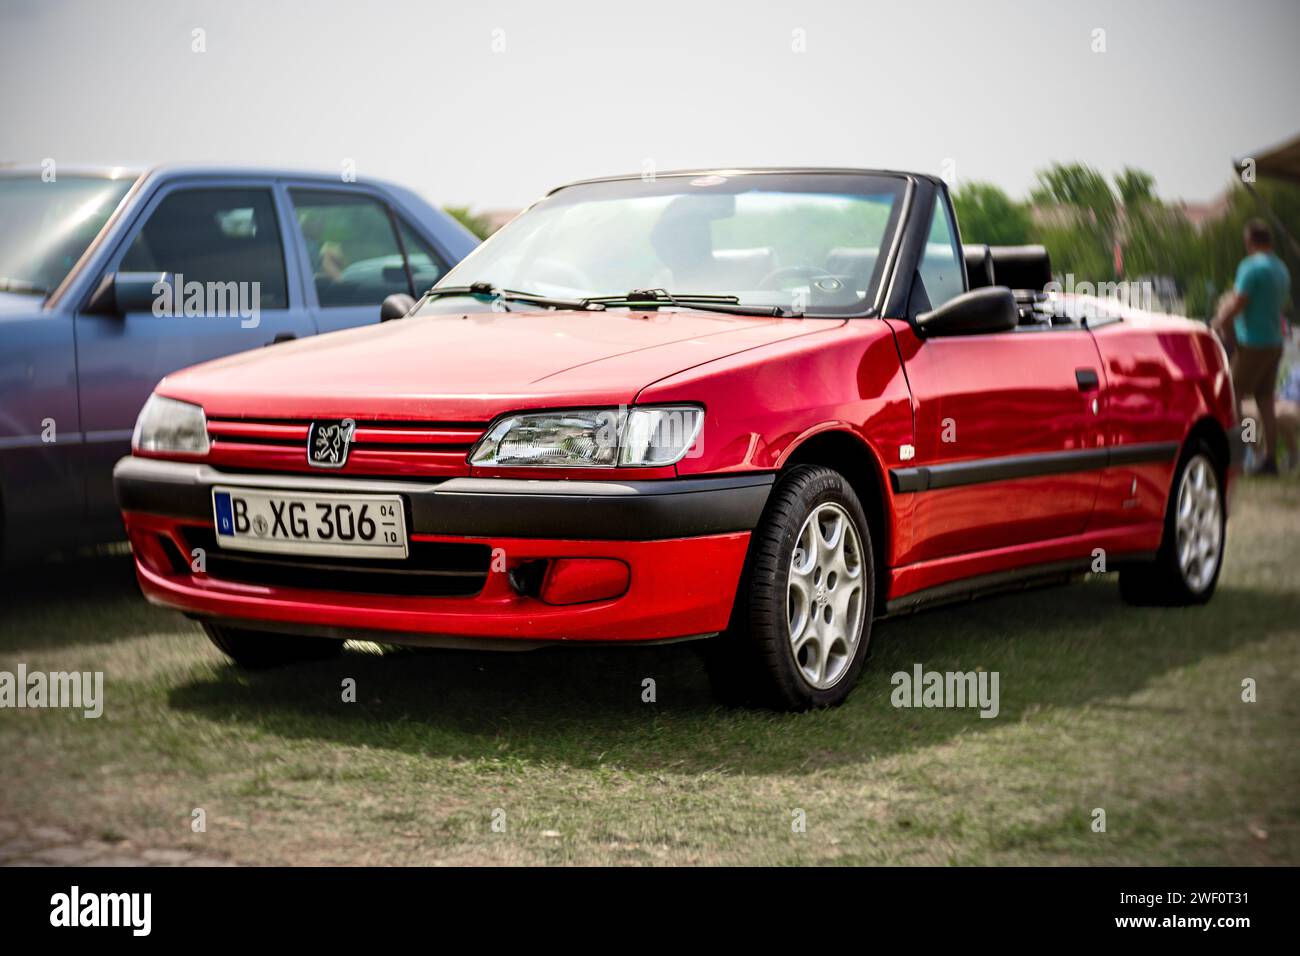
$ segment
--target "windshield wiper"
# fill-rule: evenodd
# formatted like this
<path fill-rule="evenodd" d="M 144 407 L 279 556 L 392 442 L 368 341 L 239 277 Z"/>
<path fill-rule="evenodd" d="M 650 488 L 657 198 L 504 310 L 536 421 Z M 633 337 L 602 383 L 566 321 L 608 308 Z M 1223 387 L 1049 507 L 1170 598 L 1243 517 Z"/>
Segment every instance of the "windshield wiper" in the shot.
<path fill-rule="evenodd" d="M 527 292 L 499 288 L 488 282 L 476 282 L 468 285 L 458 286 L 433 287 L 425 293 L 423 299 L 428 300 L 445 297 L 462 296 L 481 298 L 487 298 L 498 301 L 516 301 L 552 309 L 582 310 L 603 309 L 604 305 L 598 305 L 587 299 L 571 299 L 551 297 Z"/>
<path fill-rule="evenodd" d="M 583 301 L 605 307 L 615 305 L 656 309 L 663 305 L 732 314 L 783 317 L 794 317 L 795 313 L 776 306 L 761 306 L 741 305 L 738 296 L 715 294 L 673 294 L 664 289 L 641 289 L 631 291 L 623 295 L 590 297 Z"/>
<path fill-rule="evenodd" d="M 25 294 L 48 295 L 50 290 L 26 280 L 0 277 L 0 291 L 19 293 Z"/>
<path fill-rule="evenodd" d="M 579 299 L 559 298 L 497 287 L 488 282 L 476 282 L 461 286 L 436 286 L 425 292 L 422 302 L 439 298 L 459 296 L 490 299 L 495 301 L 520 302 L 545 308 L 584 311 L 599 311 L 611 306 L 652 309 L 667 306 L 742 315 L 781 317 L 797 317 L 795 312 L 775 306 L 759 306 L 741 305 L 738 296 L 717 294 L 672 294 L 663 289 L 639 289 L 620 295 L 584 297 Z"/>

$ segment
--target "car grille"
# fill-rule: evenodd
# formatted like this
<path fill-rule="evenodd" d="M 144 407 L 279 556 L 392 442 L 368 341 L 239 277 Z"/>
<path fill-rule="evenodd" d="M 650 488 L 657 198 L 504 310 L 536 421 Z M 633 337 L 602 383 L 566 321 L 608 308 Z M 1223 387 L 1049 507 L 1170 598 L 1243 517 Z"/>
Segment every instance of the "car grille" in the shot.
<path fill-rule="evenodd" d="M 287 555 L 225 549 L 219 546 L 211 529 L 187 528 L 184 536 L 190 548 L 203 548 L 207 575 L 213 579 L 268 586 L 357 593 L 418 596 L 467 596 L 477 594 L 486 582 L 491 554 L 488 545 L 413 541 L 409 545 L 409 555 L 405 560 L 359 561 L 354 559 L 317 556 Z"/>
<path fill-rule="evenodd" d="M 358 419 L 346 464 L 342 468 L 329 470 L 333 475 L 451 477 L 468 474 L 467 455 L 486 427 L 484 423 L 448 422 L 419 422 Z M 302 419 L 208 419 L 210 449 L 207 460 L 211 465 L 253 471 L 323 472 L 307 462 L 307 437 L 311 421 Z"/>

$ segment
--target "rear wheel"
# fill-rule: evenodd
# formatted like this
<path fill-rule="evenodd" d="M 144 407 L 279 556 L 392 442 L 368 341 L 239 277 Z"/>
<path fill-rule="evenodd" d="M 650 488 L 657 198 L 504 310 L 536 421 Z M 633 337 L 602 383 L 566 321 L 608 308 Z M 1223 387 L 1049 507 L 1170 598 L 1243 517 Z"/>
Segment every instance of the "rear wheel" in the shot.
<path fill-rule="evenodd" d="M 336 656 L 341 652 L 344 641 L 340 640 L 244 629 L 203 621 L 202 626 L 212 643 L 241 667 L 248 669 L 262 669 L 290 664 L 325 660 Z"/>
<path fill-rule="evenodd" d="M 1226 536 L 1226 512 L 1223 490 L 1223 468 L 1207 445 L 1198 441 L 1189 445 L 1180 461 L 1169 498 L 1161 547 L 1154 562 L 1121 569 L 1120 588 L 1123 599 L 1132 604 L 1170 606 L 1203 604 L 1213 596 L 1221 568 Z"/>
<path fill-rule="evenodd" d="M 833 469 L 815 466 L 797 466 L 781 479 L 755 532 L 728 633 L 712 640 L 706 650 L 710 675 L 719 698 L 729 703 L 758 703 L 786 710 L 801 710 L 838 705 L 850 694 L 865 659 L 874 607 L 874 569 L 869 528 L 860 502 L 846 479 Z"/>

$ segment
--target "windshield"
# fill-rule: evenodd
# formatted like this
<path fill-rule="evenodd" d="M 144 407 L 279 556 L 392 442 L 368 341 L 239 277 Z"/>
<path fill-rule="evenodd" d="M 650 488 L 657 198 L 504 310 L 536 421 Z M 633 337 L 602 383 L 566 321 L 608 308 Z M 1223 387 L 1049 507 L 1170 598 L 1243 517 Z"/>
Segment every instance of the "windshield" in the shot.
<path fill-rule="evenodd" d="M 98 233 L 134 180 L 62 175 L 51 181 L 44 181 L 37 173 L 27 176 L 0 176 L 0 289 L 46 294 L 58 286 Z"/>
<path fill-rule="evenodd" d="M 732 296 L 741 306 L 776 307 L 800 313 L 843 314 L 861 312 L 872 304 L 896 226 L 906 181 L 902 177 L 862 174 L 800 173 L 751 173 L 731 175 L 675 176 L 584 184 L 561 189 L 522 214 L 451 271 L 438 285 L 450 287 L 485 282 L 495 287 L 561 298 L 620 296 L 634 290 L 661 289 L 677 299 L 693 295 Z M 421 311 L 442 311 L 453 304 L 431 300 Z"/>

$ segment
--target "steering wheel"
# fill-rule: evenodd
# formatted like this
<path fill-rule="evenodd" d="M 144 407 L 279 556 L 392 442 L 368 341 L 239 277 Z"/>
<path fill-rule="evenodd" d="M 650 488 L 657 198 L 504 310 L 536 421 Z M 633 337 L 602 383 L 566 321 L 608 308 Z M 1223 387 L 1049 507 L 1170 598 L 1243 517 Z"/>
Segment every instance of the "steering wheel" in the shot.
<path fill-rule="evenodd" d="M 811 284 L 812 280 L 828 275 L 822 268 L 805 265 L 798 265 L 778 268 L 766 275 L 759 283 L 759 289 L 781 291 L 781 281 L 792 278 L 807 278 Z"/>

